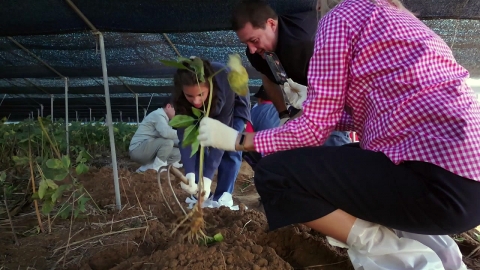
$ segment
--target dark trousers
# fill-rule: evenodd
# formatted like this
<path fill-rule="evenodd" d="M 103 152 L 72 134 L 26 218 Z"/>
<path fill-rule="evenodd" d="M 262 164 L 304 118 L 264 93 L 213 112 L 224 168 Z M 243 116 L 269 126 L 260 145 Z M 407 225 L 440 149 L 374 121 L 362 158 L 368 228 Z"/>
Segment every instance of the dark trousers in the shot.
<path fill-rule="evenodd" d="M 396 166 L 382 152 L 376 152 L 360 149 L 356 143 L 339 147 L 309 147 L 279 152 L 262 158 L 256 166 L 254 179 L 257 190 L 261 197 L 271 230 L 291 224 L 308 222 L 323 217 L 338 208 L 358 218 L 403 231 L 421 234 L 440 235 L 464 232 L 480 224 L 480 183 L 459 176 L 432 164 L 416 161 L 404 162 Z"/>

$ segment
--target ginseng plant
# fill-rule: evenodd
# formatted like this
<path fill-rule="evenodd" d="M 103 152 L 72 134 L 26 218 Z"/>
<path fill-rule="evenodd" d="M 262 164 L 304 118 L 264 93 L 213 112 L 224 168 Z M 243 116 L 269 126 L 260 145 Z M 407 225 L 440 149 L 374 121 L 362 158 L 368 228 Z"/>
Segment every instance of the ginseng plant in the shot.
<path fill-rule="evenodd" d="M 230 55 L 227 67 L 221 69 L 205 79 L 204 72 L 203 62 L 200 58 L 196 57 L 192 59 L 180 57 L 176 60 L 160 60 L 164 65 L 181 69 L 185 69 L 192 72 L 196 75 L 197 82 L 200 92 L 200 83 L 208 82 L 210 91 L 209 92 L 208 101 L 205 112 L 205 104 L 203 104 L 203 111 L 191 106 L 194 117 L 187 115 L 176 115 L 168 124 L 175 128 L 185 128 L 184 136 L 182 142 L 182 147 L 190 145 L 192 149 L 191 157 L 199 151 L 199 174 L 198 187 L 199 193 L 197 201 L 193 208 L 172 232 L 172 236 L 188 219 L 190 222 L 187 226 L 187 231 L 183 238 L 187 238 L 190 243 L 197 242 L 204 242 L 208 238 L 205 233 L 205 224 L 202 207 L 205 193 L 203 190 L 204 183 L 203 179 L 204 149 L 197 140 L 199 124 L 204 116 L 209 116 L 212 101 L 213 91 L 213 77 L 228 68 L 228 74 L 227 76 L 230 87 L 236 94 L 243 96 L 247 96 L 249 92 L 248 85 L 248 74 L 241 62 L 241 57 L 237 54 Z"/>

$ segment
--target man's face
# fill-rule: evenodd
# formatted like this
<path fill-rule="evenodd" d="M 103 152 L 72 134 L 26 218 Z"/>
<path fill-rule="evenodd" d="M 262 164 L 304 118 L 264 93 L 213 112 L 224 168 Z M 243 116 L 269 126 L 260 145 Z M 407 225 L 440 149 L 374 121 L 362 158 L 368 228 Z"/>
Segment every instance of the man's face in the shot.
<path fill-rule="evenodd" d="M 275 50 L 277 41 L 277 28 L 278 22 L 272 19 L 268 19 L 265 25 L 265 28 L 254 28 L 251 23 L 247 23 L 244 27 L 236 32 L 237 35 L 242 43 L 245 43 L 252 54 L 256 53 L 264 57 L 264 52 L 268 51 L 272 52 Z"/>
<path fill-rule="evenodd" d="M 168 105 L 164 108 L 164 110 L 167 116 L 170 120 L 175 116 L 175 111 L 174 107 L 170 104 L 166 104 Z"/>

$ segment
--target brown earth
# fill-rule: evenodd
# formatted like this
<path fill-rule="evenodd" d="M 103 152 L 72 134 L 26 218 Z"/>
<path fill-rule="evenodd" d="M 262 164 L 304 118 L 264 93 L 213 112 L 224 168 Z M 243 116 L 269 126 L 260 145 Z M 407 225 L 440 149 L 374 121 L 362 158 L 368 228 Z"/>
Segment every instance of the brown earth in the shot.
<path fill-rule="evenodd" d="M 220 232 L 225 237 L 223 241 L 207 245 L 189 244 L 181 240 L 182 233 L 170 234 L 184 215 L 171 192 L 166 173 L 161 174 L 162 188 L 167 198 L 166 203 L 160 195 L 155 173 L 151 171 L 140 174 L 134 172 L 138 165 L 119 161 L 120 167 L 119 171 L 122 206 L 121 211 L 115 210 L 115 200 L 112 169 L 107 166 L 91 169 L 89 173 L 80 177 L 81 181 L 99 207 L 89 204 L 87 214 L 72 221 L 55 219 L 50 233 L 39 232 L 32 206 L 28 205 L 12 219 L 21 245 L 16 246 L 7 220 L 0 220 L 0 269 L 154 269 L 353 269 L 345 250 L 330 246 L 323 236 L 302 225 L 293 225 L 269 233 L 265 216 L 259 206 L 257 193 L 252 181 L 253 173 L 245 162 L 238 177 L 234 194 L 235 204 L 240 206 L 240 210 L 234 211 L 224 207 L 217 209 L 205 209 L 206 231 L 210 237 Z M 473 269 L 480 269 L 480 254 L 478 250 L 478 238 L 473 230 L 459 236 L 460 246 L 466 257 L 465 261 Z M 185 200 L 187 195 L 171 175 L 171 184 L 178 199 L 187 212 Z M 43 217 L 44 227 L 47 228 L 47 218 Z M 176 212 L 170 212 L 168 205 Z"/>

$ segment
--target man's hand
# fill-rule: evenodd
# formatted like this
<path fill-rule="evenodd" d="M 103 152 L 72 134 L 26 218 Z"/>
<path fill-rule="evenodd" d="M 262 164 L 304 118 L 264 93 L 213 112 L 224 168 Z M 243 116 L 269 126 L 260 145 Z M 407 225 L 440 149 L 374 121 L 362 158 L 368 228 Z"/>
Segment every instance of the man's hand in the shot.
<path fill-rule="evenodd" d="M 231 128 L 217 120 L 208 117 L 204 117 L 201 121 L 199 127 L 199 134 L 197 138 L 202 146 L 207 147 L 211 146 L 212 147 L 228 151 L 235 151 L 235 146 L 238 134 L 239 133 L 235 129 Z"/>
<path fill-rule="evenodd" d="M 307 96 L 307 87 L 303 85 L 297 83 L 290 79 L 287 79 L 287 82 L 285 83 L 283 88 L 286 95 L 288 99 L 292 106 L 298 109 L 302 109 L 303 107 L 303 102 L 306 100 Z"/>
<path fill-rule="evenodd" d="M 195 182 L 195 174 L 193 173 L 187 173 L 186 176 L 187 179 L 189 184 L 187 185 L 182 182 L 180 182 L 181 188 L 191 195 L 195 195 L 198 191 L 198 187 L 196 183 Z"/>

